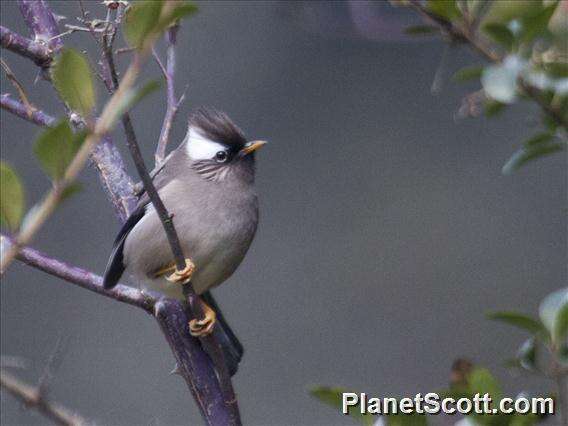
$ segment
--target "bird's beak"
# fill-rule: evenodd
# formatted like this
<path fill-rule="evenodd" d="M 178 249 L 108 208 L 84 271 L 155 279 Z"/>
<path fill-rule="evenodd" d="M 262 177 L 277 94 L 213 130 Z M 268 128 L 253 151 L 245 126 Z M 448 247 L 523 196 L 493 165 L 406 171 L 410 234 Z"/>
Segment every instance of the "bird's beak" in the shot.
<path fill-rule="evenodd" d="M 264 141 L 258 140 L 260 141 L 253 141 L 246 143 L 242 149 L 240 151 L 241 156 L 244 156 L 249 154 L 257 150 L 267 143 L 268 142 Z"/>

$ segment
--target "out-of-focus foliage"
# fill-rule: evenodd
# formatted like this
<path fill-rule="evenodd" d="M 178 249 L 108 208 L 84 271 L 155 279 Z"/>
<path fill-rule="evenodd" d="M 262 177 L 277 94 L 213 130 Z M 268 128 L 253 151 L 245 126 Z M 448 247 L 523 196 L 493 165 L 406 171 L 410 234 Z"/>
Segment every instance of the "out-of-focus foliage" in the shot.
<path fill-rule="evenodd" d="M 72 49 L 65 48 L 57 57 L 51 71 L 53 82 L 62 99 L 64 100 L 71 110 L 76 111 L 84 117 L 89 117 L 92 113 L 93 108 L 95 104 L 95 95 L 92 76 L 88 61 L 84 55 Z"/>
<path fill-rule="evenodd" d="M 153 35 L 157 35 L 178 20 L 188 16 L 196 12 L 197 8 L 193 3 L 185 1 L 168 2 L 168 4 L 162 0 L 155 0 L 153 1 L 140 1 L 136 2 L 127 10 L 124 28 L 124 34 L 127 41 L 131 46 L 139 48 L 143 47 L 144 41 L 149 37 Z"/>
<path fill-rule="evenodd" d="M 469 81 L 479 78 L 485 97 L 485 108 L 487 116 L 494 116 L 509 106 L 523 100 L 529 100 L 538 104 L 543 111 L 541 116 L 542 132 L 526 141 L 520 149 L 512 155 L 503 168 L 503 174 L 509 174 L 532 160 L 567 149 L 568 115 L 568 1 L 545 0 L 490 1 L 484 0 L 428 0 L 425 4 L 426 10 L 438 19 L 453 27 L 462 36 L 454 41 L 485 47 L 491 58 L 491 63 L 459 70 L 453 78 L 457 81 Z M 409 27 L 409 33 L 415 35 L 433 34 L 431 28 L 418 30 Z"/>
<path fill-rule="evenodd" d="M 110 120 L 112 122 L 114 122 L 120 118 L 123 114 L 127 112 L 131 109 L 139 102 L 144 98 L 159 89 L 161 85 L 158 81 L 153 80 L 140 87 L 131 89 L 125 92 L 121 99 L 120 98 L 113 113 Z"/>
<path fill-rule="evenodd" d="M 74 135 L 67 120 L 62 120 L 56 126 L 47 129 L 42 132 L 36 141 L 34 147 L 34 152 L 47 175 L 56 182 L 63 177 L 68 166 L 70 164 L 85 138 L 85 132 L 80 132 Z"/>
<path fill-rule="evenodd" d="M 0 161 L 0 221 L 2 225 L 7 227 L 12 230 L 16 230 L 19 226 L 21 221 L 25 206 L 24 188 L 16 172 L 6 162 Z"/>
<path fill-rule="evenodd" d="M 455 402 L 463 398 L 473 400 L 475 395 L 481 396 L 488 394 L 491 398 L 491 404 L 489 408 L 496 409 L 504 396 L 499 381 L 488 369 L 481 367 L 474 367 L 467 360 L 457 360 L 454 365 L 451 380 L 449 387 L 438 391 L 438 395 L 442 398 L 453 398 Z M 360 413 L 360 408 L 356 406 L 349 409 L 349 415 L 354 421 L 365 425 L 398 426 L 422 426 L 430 424 L 428 415 L 420 414 L 373 415 Z M 473 413 L 463 417 L 469 420 L 468 425 L 493 426 L 533 426 L 542 420 L 539 416 L 532 414 L 507 414 L 500 412 L 492 414 L 483 414 Z M 342 408 L 342 393 L 351 391 L 344 388 L 319 386 L 311 389 L 311 395 L 340 413 Z"/>
<path fill-rule="evenodd" d="M 540 303 L 539 318 L 533 318 L 524 314 L 510 311 L 489 313 L 488 318 L 514 326 L 529 333 L 530 337 L 521 345 L 514 358 L 506 362 L 509 367 L 543 374 L 551 368 L 543 364 L 552 362 L 568 369 L 568 288 L 563 288 L 549 295 Z M 454 363 L 449 388 L 437 392 L 441 398 L 453 398 L 457 401 L 461 398 L 473 399 L 476 394 L 482 395 L 489 394 L 492 401 L 491 409 L 499 407 L 499 401 L 505 396 L 497 379 L 486 368 L 474 367 L 468 360 L 458 360 Z M 498 412 L 493 414 L 483 414 L 473 413 L 466 416 L 470 425 L 505 426 L 531 426 L 541 422 L 542 418 L 534 414 L 507 414 Z M 349 408 L 349 416 L 354 420 L 365 425 L 378 424 L 387 426 L 400 425 L 428 425 L 428 416 L 419 414 L 405 415 L 401 414 L 380 416 L 367 414 L 361 414 L 359 405 Z M 354 392 L 345 388 L 319 386 L 313 388 L 310 393 L 320 401 L 334 408 L 340 413 L 342 408 L 342 392 Z M 527 392 L 519 392 L 520 395 L 527 396 Z"/>

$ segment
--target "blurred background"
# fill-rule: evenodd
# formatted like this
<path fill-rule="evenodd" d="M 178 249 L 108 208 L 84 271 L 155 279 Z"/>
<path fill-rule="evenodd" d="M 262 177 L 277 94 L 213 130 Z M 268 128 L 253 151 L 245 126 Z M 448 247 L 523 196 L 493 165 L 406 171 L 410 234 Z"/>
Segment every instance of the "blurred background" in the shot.
<path fill-rule="evenodd" d="M 484 319 L 487 311 L 516 309 L 534 315 L 541 297 L 567 283 L 566 195 L 567 191 L 565 157 L 559 154 L 529 165 L 513 176 L 503 176 L 500 169 L 515 149 L 535 131 L 534 110 L 520 104 L 496 121 L 484 118 L 460 120 L 454 118 L 463 96 L 479 87 L 453 84 L 448 77 L 462 66 L 471 63 L 474 56 L 464 49 L 450 49 L 440 73 L 441 91 L 430 93 L 446 45 L 440 40 L 408 40 L 400 29 L 418 20 L 410 11 L 392 8 L 387 2 L 199 2 L 200 11 L 179 32 L 177 82 L 178 93 L 188 84 L 187 99 L 174 126 L 173 141 L 182 141 L 189 110 L 205 104 L 224 110 L 252 137 L 271 141 L 258 157 L 257 182 L 261 208 L 261 227 L 244 263 L 228 282 L 213 292 L 245 347 L 245 357 L 234 380 L 245 425 L 348 425 L 353 423 L 309 396 L 307 390 L 314 384 L 338 385 L 380 396 L 406 396 L 445 388 L 453 359 L 464 356 L 490 368 L 513 396 L 520 388 L 542 393 L 550 388 L 539 379 L 512 376 L 502 365 L 523 340 L 524 333 Z M 19 264 L 13 264 L 1 284 L 1 354 L 27 359 L 27 368 L 17 373 L 31 383 L 36 381 L 60 337 L 68 338 L 65 356 L 51 386 L 51 397 L 88 418 L 103 425 L 177 425 L 202 422 L 183 380 L 169 374 L 175 362 L 156 323 L 139 310 L 96 295 Z M 119 224 L 91 168 L 81 175 L 84 191 L 64 205 L 32 245 L 55 257 L 102 274 Z M 2 155 L 23 175 L 29 206 L 50 186 L 32 154 L 32 143 L 39 129 L 2 111 L 1 123 Z M 149 165 L 166 110 L 163 91 L 141 102 L 132 117 Z M 35 82 L 36 67 L 4 50 L 2 56 L 29 90 L 31 101 L 53 115 L 61 115 L 63 110 L 47 82 Z M 2 395 L 0 421 L 7 425 L 44 424 L 45 419 L 22 408 L 11 396 Z M 2 3 L 1 24 L 28 35 L 15 2 Z M 80 13 L 78 3 L 52 1 L 53 9 L 73 24 Z M 88 35 L 78 33 L 65 42 L 94 52 L 94 42 Z M 84 2 L 95 16 L 105 17 L 100 2 Z M 156 64 L 147 65 L 145 78 L 162 78 Z M 124 138 L 119 128 L 113 138 L 124 153 Z M 2 74 L 2 92 L 14 91 Z M 126 66 L 128 54 L 118 60 Z"/>

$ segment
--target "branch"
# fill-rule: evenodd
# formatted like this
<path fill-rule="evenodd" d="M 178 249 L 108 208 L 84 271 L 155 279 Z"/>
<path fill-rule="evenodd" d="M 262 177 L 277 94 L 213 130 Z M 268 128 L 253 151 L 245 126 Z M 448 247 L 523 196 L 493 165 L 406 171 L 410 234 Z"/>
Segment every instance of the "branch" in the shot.
<path fill-rule="evenodd" d="M 123 161 L 121 155 L 109 136 L 105 136 L 100 143 L 98 143 L 91 154 L 91 158 L 94 166 L 98 172 L 100 180 L 110 201 L 114 207 L 117 214 L 122 221 L 126 220 L 133 208 L 136 202 L 136 198 L 133 191 L 134 184 L 128 175 Z M 2 94 L 0 98 L 1 108 L 21 118 L 39 126 L 53 126 L 57 119 L 40 110 L 33 110 L 30 116 L 25 106 L 20 102 L 11 98 L 9 94 Z"/>
<path fill-rule="evenodd" d="M 122 118 L 128 148 L 146 192 L 159 217 L 168 240 L 176 265 L 176 269 L 180 271 L 186 267 L 185 257 L 172 218 L 162 201 L 154 185 L 153 180 L 145 165 L 129 114 L 125 113 Z M 232 422 L 223 424 L 240 425 L 240 416 L 236 398 L 221 346 L 212 334 L 201 338 L 205 351 L 209 354 L 218 373 L 220 391 L 219 396 L 226 404 L 220 412 L 226 413 L 232 420 Z M 110 73 L 111 92 L 120 88 L 123 83 L 119 85 L 118 76 L 113 57 L 112 44 L 113 36 L 105 33 L 103 37 L 103 51 Z M 194 291 L 190 282 L 184 285 L 184 291 L 190 310 L 189 315 L 194 318 L 204 318 L 201 301 Z M 170 46 L 168 62 L 171 73 L 166 70 L 173 79 L 173 69 L 174 63 L 172 59 L 173 47 L 177 30 L 169 29 L 174 31 L 169 35 Z M 173 90 L 173 80 L 170 79 L 168 86 L 168 99 L 176 100 Z M 176 359 L 182 357 L 184 350 L 178 346 L 173 346 Z M 185 378 L 191 390 L 193 388 L 195 379 L 191 374 Z M 175 110 L 170 110 L 171 118 L 166 117 L 170 127 L 175 114 Z M 171 344 L 176 341 L 169 331 L 165 336 Z M 212 364 L 202 371 L 208 374 L 214 371 Z M 202 413 L 206 421 L 209 422 L 207 415 L 202 406 Z M 140 53 L 135 53 L 134 61 L 138 60 Z M 194 394 L 195 399 L 200 403 L 199 395 Z M 165 137 L 166 143 L 169 136 L 169 128 Z M 211 397 L 205 396 L 205 401 L 209 401 Z M 188 328 L 186 321 L 182 328 Z M 186 373 L 192 373 L 188 369 Z"/>
<path fill-rule="evenodd" d="M 69 265 L 59 260 L 50 257 L 34 249 L 27 247 L 22 247 L 17 255 L 17 259 L 30 266 L 83 288 L 88 290 L 127 304 L 139 307 L 150 313 L 153 313 L 153 307 L 155 302 L 155 298 L 138 290 L 128 286 L 122 285 L 117 285 L 114 289 L 110 290 L 104 289 L 101 276 L 74 266 Z M 15 244 L 14 239 L 0 234 L 0 246 L 4 251 Z"/>
<path fill-rule="evenodd" d="M 453 39 L 457 41 L 465 42 L 476 52 L 485 59 L 491 62 L 501 62 L 503 57 L 491 49 L 486 42 L 477 37 L 474 31 L 470 31 L 461 27 L 456 25 L 447 19 L 436 14 L 429 10 L 418 0 L 408 0 L 410 6 L 426 19 L 439 27 Z M 538 104 L 545 114 L 552 118 L 558 124 L 568 130 L 568 118 L 564 116 L 560 110 L 551 105 L 545 100 L 543 92 L 523 79 L 519 77 L 519 86 L 526 95 L 531 98 Z"/>
<path fill-rule="evenodd" d="M 19 55 L 32 60 L 37 65 L 43 68 L 48 67 L 52 60 L 51 50 L 44 45 L 44 44 L 24 37 L 14 32 L 3 26 L 0 26 L 0 41 L 1 47 L 5 48 Z"/>
<path fill-rule="evenodd" d="M 205 422 L 210 425 L 231 424 L 240 426 L 240 418 L 237 403 L 221 350 L 214 337 L 216 330 L 202 342 L 214 359 L 219 372 L 216 372 L 211 361 L 203 350 L 198 340 L 189 335 L 187 328 L 188 319 L 184 309 L 180 302 L 173 300 L 168 300 L 156 309 L 155 315 L 179 364 L 179 371 L 196 399 Z M 122 285 L 111 291 L 103 290 L 101 278 L 84 270 L 66 265 L 60 262 L 35 252 L 39 257 L 34 258 L 32 249 L 22 248 L 17 257 L 28 262 L 28 264 L 60 277 L 95 292 L 120 300 L 113 293 L 122 289 Z M 41 34 L 43 39 L 54 40 L 58 49 L 62 44 L 57 34 L 57 25 L 51 13 L 42 0 L 35 2 L 28 0 L 19 0 L 21 11 L 28 25 L 36 35 Z M 128 186 L 127 193 L 131 200 L 133 184 L 124 184 L 131 182 L 124 171 L 120 154 L 115 151 L 114 162 L 105 162 L 109 167 L 106 172 L 115 173 L 116 166 L 120 168 L 118 175 L 120 186 Z M 100 169 L 104 188 L 116 199 L 117 188 L 112 179 L 104 184 L 104 172 Z M 124 83 L 136 75 L 127 71 L 119 88 L 120 92 L 126 84 Z M 123 222 L 132 208 L 126 208 L 126 215 L 120 214 Z M 107 146 L 115 149 L 112 144 L 104 145 L 104 141 L 94 149 Z M 124 290 L 137 292 L 135 290 L 125 286 Z M 200 306 L 196 306 L 196 313 L 200 314 Z M 99 121 L 105 121 L 105 112 Z M 135 57 L 134 62 L 139 63 L 140 58 Z M 93 279 L 84 280 L 86 274 Z"/>
<path fill-rule="evenodd" d="M 60 35 L 56 19 L 44 0 L 18 0 L 20 11 L 28 27 L 33 33 L 36 41 L 44 43 L 52 51 L 57 51 L 63 46 L 63 42 L 59 38 Z"/>
<path fill-rule="evenodd" d="M 76 426 L 89 424 L 86 420 L 80 416 L 71 412 L 67 409 L 56 404 L 48 401 L 44 398 L 38 387 L 31 386 L 19 380 L 19 379 L 4 371 L 0 371 L 0 387 L 12 395 L 23 403 L 28 407 L 35 409 L 50 419 L 56 424 L 66 426 Z"/>
<path fill-rule="evenodd" d="M 0 95 L 0 107 L 5 110 L 21 118 L 39 126 L 51 126 L 55 124 L 56 120 L 55 118 L 40 110 L 36 109 L 29 111 L 22 102 L 12 99 L 8 93 Z"/>
<path fill-rule="evenodd" d="M 166 56 L 166 65 L 164 66 L 155 52 L 154 56 L 163 73 L 166 82 L 167 96 L 167 108 L 155 154 L 155 163 L 157 168 L 163 162 L 166 156 L 166 148 L 168 144 L 172 126 L 179 107 L 185 96 L 186 95 L 182 95 L 179 100 L 176 100 L 174 83 L 176 58 L 175 47 L 177 39 L 177 33 L 179 26 L 177 25 L 172 27 L 167 31 L 166 36 L 168 44 Z"/>
<path fill-rule="evenodd" d="M 198 340 L 190 335 L 187 327 L 188 321 L 184 308 L 179 301 L 166 299 L 158 299 L 152 295 L 125 285 L 118 285 L 111 290 L 103 289 L 102 278 L 98 275 L 50 257 L 32 248 L 23 247 L 17 255 L 17 259 L 31 267 L 42 271 L 85 289 L 123 303 L 138 307 L 155 316 L 173 352 L 177 362 L 179 372 L 184 378 L 198 405 L 206 423 L 212 425 L 236 425 L 240 424 L 236 397 L 227 398 L 227 393 L 223 391 L 223 384 L 219 382 L 211 361 L 201 347 Z M 0 234 L 0 248 L 13 243 L 13 239 Z"/>
<path fill-rule="evenodd" d="M 121 84 L 105 106 L 99 119 L 96 123 L 92 132 L 88 134 L 84 142 L 66 170 L 62 179 L 52 188 L 39 206 L 33 218 L 19 233 L 15 243 L 8 251 L 3 254 L 0 264 L 0 274 L 3 274 L 14 258 L 19 248 L 28 244 L 43 225 L 56 209 L 63 197 L 65 191 L 75 180 L 87 161 L 93 149 L 104 135 L 110 132 L 116 119 L 117 111 L 121 109 L 121 102 L 133 85 L 139 73 L 144 55 L 136 56 L 128 68 Z"/>
<path fill-rule="evenodd" d="M 180 271 L 186 268 L 186 262 L 178 235 L 171 215 L 166 208 L 161 199 L 150 175 L 146 167 L 128 115 L 125 113 L 123 121 L 127 136 L 126 140 L 130 153 L 148 196 L 158 215 L 169 243 L 176 265 L 176 270 Z M 227 412 L 234 421 L 230 423 L 220 423 L 230 425 L 240 425 L 240 417 L 237 402 L 221 347 L 212 334 L 200 338 L 204 348 L 211 358 L 219 376 L 220 398 L 225 401 L 226 405 L 223 412 Z M 183 289 L 193 318 L 203 319 L 202 301 L 194 291 L 191 283 L 185 283 Z M 176 358 L 180 356 L 180 348 L 176 346 Z M 211 364 L 208 369 L 200 372 L 214 371 Z M 189 327 L 186 321 L 182 326 L 185 330 Z M 169 334 L 165 334 L 169 342 L 173 337 Z M 205 401 L 209 401 L 209 397 L 205 397 Z M 178 329 L 177 333 L 182 333 Z"/>

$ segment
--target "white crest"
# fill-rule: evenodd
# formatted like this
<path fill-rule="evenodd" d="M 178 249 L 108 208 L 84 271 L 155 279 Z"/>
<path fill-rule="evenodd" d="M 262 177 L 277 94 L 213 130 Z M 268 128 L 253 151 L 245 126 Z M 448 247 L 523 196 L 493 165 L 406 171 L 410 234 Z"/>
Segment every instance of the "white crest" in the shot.
<path fill-rule="evenodd" d="M 190 158 L 194 160 L 199 160 L 212 159 L 217 152 L 226 150 L 225 146 L 219 143 L 210 140 L 201 135 L 196 128 L 190 127 L 186 137 L 187 141 L 186 150 Z"/>

